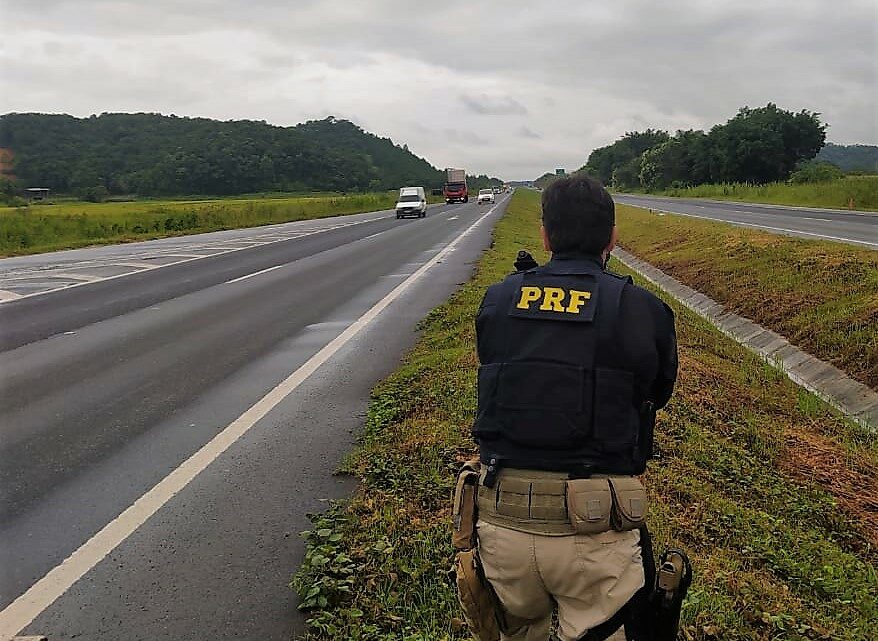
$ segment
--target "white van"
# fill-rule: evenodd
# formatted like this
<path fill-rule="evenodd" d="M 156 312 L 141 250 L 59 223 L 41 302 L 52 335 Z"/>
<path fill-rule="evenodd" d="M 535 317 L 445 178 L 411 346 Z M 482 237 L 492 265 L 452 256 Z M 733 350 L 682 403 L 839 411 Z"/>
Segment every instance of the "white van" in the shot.
<path fill-rule="evenodd" d="M 425 217 L 427 209 L 427 204 L 424 187 L 404 187 L 400 189 L 398 201 L 396 205 L 396 218 L 399 219 L 406 216 L 413 216 L 421 218 Z"/>

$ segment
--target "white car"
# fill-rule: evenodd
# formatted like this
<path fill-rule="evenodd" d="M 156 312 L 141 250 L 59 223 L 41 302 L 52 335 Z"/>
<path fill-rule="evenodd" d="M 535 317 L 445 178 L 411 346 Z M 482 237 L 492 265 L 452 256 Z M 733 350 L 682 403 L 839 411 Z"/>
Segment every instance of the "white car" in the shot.
<path fill-rule="evenodd" d="M 495 201 L 494 194 L 492 189 L 480 189 L 478 195 L 478 204 L 487 203 L 493 204 Z"/>

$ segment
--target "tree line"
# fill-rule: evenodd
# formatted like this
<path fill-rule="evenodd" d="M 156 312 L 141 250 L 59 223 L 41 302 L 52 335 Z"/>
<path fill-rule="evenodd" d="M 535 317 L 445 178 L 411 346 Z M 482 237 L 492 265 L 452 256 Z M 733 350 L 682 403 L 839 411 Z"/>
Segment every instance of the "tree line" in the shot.
<path fill-rule="evenodd" d="M 377 137 L 346 120 L 330 117 L 290 127 L 273 126 L 261 121 L 221 121 L 143 113 L 134 114 L 106 113 L 82 119 L 64 115 L 10 113 L 0 116 L 0 146 L 12 149 L 15 155 L 14 173 L 20 185 L 50 188 L 54 193 L 77 194 L 92 200 L 115 194 L 151 196 L 203 195 L 225 195 L 277 191 L 381 191 L 414 184 L 430 188 L 442 186 L 444 173 L 388 138 Z M 472 181 L 499 184 L 500 180 L 479 176 Z"/>
<path fill-rule="evenodd" d="M 670 187 L 685 187 L 708 183 L 745 183 L 760 184 L 787 180 L 802 163 L 814 158 L 825 144 L 826 125 L 821 122 L 819 114 L 805 110 L 796 113 L 781 109 L 771 102 L 764 107 L 756 108 L 743 107 L 724 124 L 714 126 L 707 132 L 700 130 L 681 130 L 672 135 L 665 131 L 650 129 L 626 133 L 613 144 L 593 150 L 582 170 L 617 188 L 658 190 Z"/>

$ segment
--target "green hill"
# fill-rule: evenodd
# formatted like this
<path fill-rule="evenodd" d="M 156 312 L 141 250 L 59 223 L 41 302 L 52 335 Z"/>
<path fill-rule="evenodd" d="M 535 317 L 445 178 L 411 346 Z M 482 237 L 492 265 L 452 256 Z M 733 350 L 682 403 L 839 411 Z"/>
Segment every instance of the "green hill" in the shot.
<path fill-rule="evenodd" d="M 840 145 L 832 143 L 827 143 L 816 156 L 817 161 L 831 163 L 847 173 L 857 171 L 869 173 L 878 173 L 878 146 L 872 145 Z"/>
<path fill-rule="evenodd" d="M 279 127 L 256 121 L 224 121 L 143 113 L 133 114 L 107 113 L 82 119 L 66 115 L 8 113 L 0 117 L 0 147 L 13 150 L 15 159 L 14 170 L 20 185 L 46 187 L 57 193 L 80 193 L 98 188 L 112 194 L 134 194 L 152 196 L 204 194 L 226 195 L 268 191 L 357 191 L 393 189 L 409 183 L 433 187 L 442 184 L 443 173 L 391 140 L 370 134 L 351 122 L 331 117 L 290 127 Z"/>

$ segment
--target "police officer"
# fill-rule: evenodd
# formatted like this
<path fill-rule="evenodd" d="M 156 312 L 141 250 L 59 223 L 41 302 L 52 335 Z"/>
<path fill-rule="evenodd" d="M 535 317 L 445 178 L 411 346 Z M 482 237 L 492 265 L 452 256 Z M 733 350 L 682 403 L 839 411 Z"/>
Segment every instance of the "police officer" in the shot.
<path fill-rule="evenodd" d="M 628 279 L 604 269 L 617 238 L 613 199 L 598 182 L 582 175 L 555 180 L 542 194 L 542 240 L 553 256 L 546 265 L 518 272 L 487 289 L 476 322 L 478 350 L 478 410 L 472 433 L 480 446 L 481 476 L 478 492 L 478 549 L 485 575 L 512 626 L 501 634 L 503 639 L 546 641 L 555 610 L 561 641 L 609 637 L 646 581 L 640 539 L 647 499 L 638 478 L 651 455 L 655 414 L 670 398 L 678 370 L 674 318 L 669 306 Z"/>

